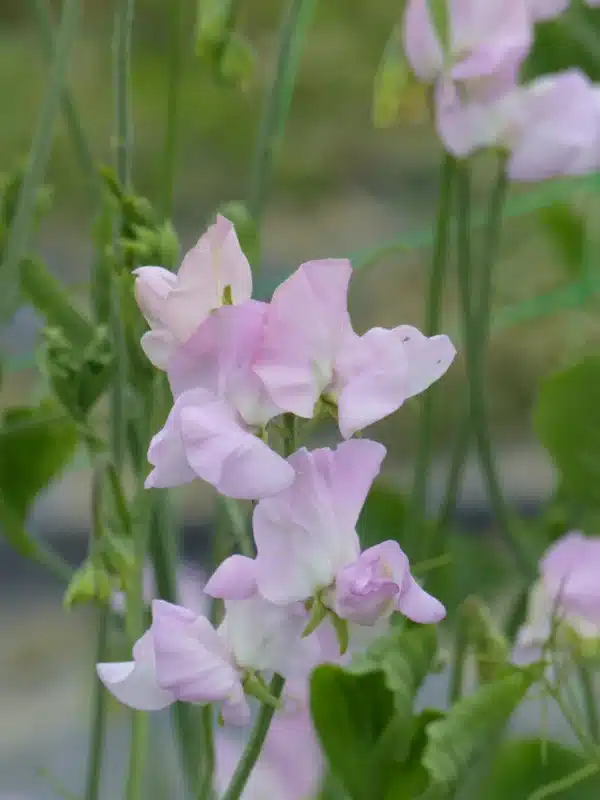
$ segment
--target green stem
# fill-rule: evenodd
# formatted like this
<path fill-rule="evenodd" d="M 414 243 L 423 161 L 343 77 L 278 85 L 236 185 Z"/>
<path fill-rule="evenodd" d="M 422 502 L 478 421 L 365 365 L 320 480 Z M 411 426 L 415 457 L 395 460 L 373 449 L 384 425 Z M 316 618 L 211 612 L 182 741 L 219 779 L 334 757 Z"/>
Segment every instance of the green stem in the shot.
<path fill-rule="evenodd" d="M 490 503 L 498 524 L 500 533 L 511 551 L 520 569 L 525 576 L 532 577 L 537 571 L 522 547 L 513 516 L 506 504 L 497 474 L 489 433 L 489 426 L 485 398 L 485 350 L 482 345 L 489 329 L 489 321 L 491 286 L 491 260 L 488 256 L 483 263 L 484 270 L 481 279 L 481 295 L 479 308 L 474 308 L 471 238 L 470 226 L 471 200 L 470 171 L 468 164 L 462 164 L 459 170 L 458 181 L 458 269 L 466 359 L 470 417 L 481 467 L 486 484 Z M 498 199 L 492 206 L 493 230 L 500 224 L 505 184 L 503 176 L 499 181 L 495 193 Z"/>
<path fill-rule="evenodd" d="M 528 796 L 528 800 L 545 800 L 556 795 L 561 794 L 573 788 L 583 781 L 596 775 L 600 770 L 600 766 L 596 763 L 589 763 L 573 773 L 536 790 Z"/>
<path fill-rule="evenodd" d="M 583 697 L 589 734 L 593 741 L 600 744 L 600 721 L 598 711 L 598 701 L 593 682 L 593 675 L 587 663 L 579 662 L 577 665 L 578 677 Z"/>
<path fill-rule="evenodd" d="M 227 497 L 221 496 L 219 499 L 227 515 L 235 540 L 242 555 L 252 558 L 256 555 L 253 541 L 249 531 L 248 521 L 240 507 L 239 502 Z"/>
<path fill-rule="evenodd" d="M 234 773 L 228 788 L 223 796 L 222 800 L 240 800 L 249 778 L 262 750 L 276 708 L 269 704 L 263 704 L 252 729 L 248 742 Z M 285 681 L 283 677 L 276 674 L 271 681 L 269 688 L 269 692 L 275 699 L 279 699 L 282 693 Z"/>
<path fill-rule="evenodd" d="M 173 211 L 173 201 L 174 181 L 176 162 L 179 113 L 180 86 L 182 71 L 182 57 L 183 49 L 181 44 L 182 12 L 182 0 L 171 0 L 169 8 L 169 47 L 166 102 L 166 117 L 163 156 L 162 199 L 162 212 L 165 218 L 171 218 Z"/>
<path fill-rule="evenodd" d="M 426 335 L 431 336 L 438 331 L 441 318 L 441 304 L 445 273 L 448 261 L 452 199 L 452 189 L 456 166 L 455 159 L 446 153 L 441 168 L 440 191 L 435 239 L 428 281 L 424 330 Z M 413 518 L 417 525 L 425 517 L 427 502 L 427 480 L 432 454 L 434 402 L 434 394 L 431 389 L 421 399 L 418 441 L 413 489 L 412 504 Z M 426 558 L 431 554 L 425 553 L 422 557 Z"/>
<path fill-rule="evenodd" d="M 106 725 L 108 694 L 96 676 L 93 686 L 92 707 L 92 721 L 90 737 L 84 800 L 99 800 Z M 108 656 L 108 634 L 110 611 L 106 606 L 99 610 L 95 664 L 107 661 Z"/>
<path fill-rule="evenodd" d="M 214 775 L 216 763 L 213 730 L 213 720 L 212 705 L 206 705 L 201 708 L 202 756 L 202 768 L 199 783 L 198 796 L 198 800 L 213 800 L 214 795 L 213 788 Z"/>
<path fill-rule="evenodd" d="M 57 578 L 60 582 L 68 584 L 73 576 L 74 571 L 71 565 L 61 557 L 62 556 L 49 546 L 38 541 L 35 541 L 35 546 L 33 554 L 33 559 Z"/>
<path fill-rule="evenodd" d="M 316 5 L 316 0 L 290 0 L 281 27 L 275 78 L 266 98 L 264 111 L 259 132 L 249 189 L 249 210 L 259 230 L 264 210 L 268 185 L 276 152 L 283 134 L 291 103 L 304 39 Z"/>
<path fill-rule="evenodd" d="M 72 140 L 74 150 L 79 160 L 87 181 L 91 196 L 94 201 L 99 199 L 101 192 L 101 186 L 95 166 L 93 157 L 71 93 L 68 86 L 64 86 L 62 93 L 62 106 L 67 127 Z M 50 0 L 34 0 L 34 6 L 37 19 L 41 43 L 45 55 L 50 61 L 54 48 L 54 40 L 52 10 Z"/>
<path fill-rule="evenodd" d="M 55 42 L 54 56 L 44 96 L 41 101 L 38 119 L 21 187 L 19 193 L 15 215 L 9 232 L 0 273 L 1 278 L 0 293 L 0 321 L 10 316 L 18 304 L 20 264 L 27 249 L 35 208 L 37 190 L 42 182 L 51 153 L 56 119 L 59 111 L 71 53 L 76 40 L 80 15 L 80 0 L 64 0 L 62 13 Z"/>
<path fill-rule="evenodd" d="M 466 659 L 468 644 L 468 622 L 463 610 L 460 609 L 456 625 L 452 665 L 448 693 L 449 706 L 452 706 L 461 698 L 463 689 L 465 660 Z"/>

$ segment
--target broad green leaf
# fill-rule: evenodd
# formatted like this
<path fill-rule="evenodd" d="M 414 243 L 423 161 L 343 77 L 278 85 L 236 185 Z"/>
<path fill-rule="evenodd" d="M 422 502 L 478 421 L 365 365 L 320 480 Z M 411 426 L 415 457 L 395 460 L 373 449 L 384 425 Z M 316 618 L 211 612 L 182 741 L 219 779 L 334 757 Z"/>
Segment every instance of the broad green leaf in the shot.
<path fill-rule="evenodd" d="M 534 415 L 534 428 L 542 443 L 549 452 L 560 475 L 563 487 L 575 501 L 596 507 L 600 506 L 600 358 L 589 357 L 572 367 L 548 378 L 543 382 Z"/>
<path fill-rule="evenodd" d="M 375 670 L 381 670 L 384 674 L 387 687 L 393 694 L 395 715 L 399 722 L 399 731 L 394 744 L 397 749 L 396 757 L 405 755 L 400 751 L 408 748 L 410 737 L 407 731 L 412 713 L 414 699 L 424 680 L 429 673 L 437 651 L 437 634 L 434 626 L 416 626 L 401 630 L 393 630 L 389 635 L 379 638 L 362 654 L 356 657 L 348 669 L 354 674 L 363 674 Z"/>
<path fill-rule="evenodd" d="M 423 754 L 423 762 L 434 785 L 451 786 L 458 781 L 492 736 L 502 729 L 533 683 L 536 676 L 532 670 L 515 670 L 511 674 L 480 687 L 454 705 L 442 720 L 434 722 L 427 727 L 428 741 Z"/>
<path fill-rule="evenodd" d="M 587 762 L 575 751 L 556 742 L 537 739 L 505 741 L 499 749 L 486 786 L 486 800 L 530 800 L 531 794 L 542 787 L 549 785 L 568 777 L 585 767 Z M 600 776 L 593 776 L 568 789 L 552 795 L 557 800 L 597 800 L 600 796 Z"/>
<path fill-rule="evenodd" d="M 77 444 L 77 432 L 74 425 L 50 402 L 31 408 L 15 408 L 5 412 L 0 429 L 0 520 L 4 534 L 9 540 L 12 546 L 24 555 L 31 554 L 31 546 L 22 527 L 31 506 L 39 492 L 48 486 L 51 481 L 59 475 L 71 460 Z"/>
<path fill-rule="evenodd" d="M 388 776 L 383 768 L 376 771 L 371 768 L 374 750 L 394 715 L 394 698 L 381 671 L 372 671 L 361 674 L 353 674 L 337 666 L 325 665 L 317 668 L 313 673 L 311 681 L 311 712 L 318 736 L 332 771 L 342 783 L 352 800 L 371 800 L 382 795 Z"/>
<path fill-rule="evenodd" d="M 434 709 L 426 709 L 414 719 L 412 725 L 410 750 L 406 761 L 397 767 L 386 788 L 385 800 L 413 800 L 421 794 L 427 787 L 429 779 L 427 772 L 422 763 L 422 755 L 427 743 L 427 725 L 444 717 L 444 713 Z"/>

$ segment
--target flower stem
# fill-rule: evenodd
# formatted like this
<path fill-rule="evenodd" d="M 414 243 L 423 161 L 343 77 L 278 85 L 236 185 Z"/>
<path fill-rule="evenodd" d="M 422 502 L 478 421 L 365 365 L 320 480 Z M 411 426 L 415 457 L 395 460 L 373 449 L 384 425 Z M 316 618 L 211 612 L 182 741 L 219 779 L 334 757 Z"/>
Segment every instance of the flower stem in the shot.
<path fill-rule="evenodd" d="M 274 706 L 267 704 L 262 704 L 259 713 L 251 732 L 247 745 L 234 773 L 228 788 L 223 796 L 222 800 L 240 800 L 249 778 L 262 750 L 275 710 Z M 283 677 L 276 674 L 271 681 L 269 688 L 269 692 L 275 699 L 279 699 L 282 693 L 285 681 Z"/>
<path fill-rule="evenodd" d="M 198 800 L 213 800 L 213 785 L 215 766 L 215 752 L 213 730 L 213 717 L 211 705 L 205 705 L 201 709 L 202 755 L 203 753 L 201 774 L 199 781 Z"/>
<path fill-rule="evenodd" d="M 18 303 L 20 265 L 27 248 L 35 209 L 37 190 L 42 182 L 51 153 L 56 119 L 59 111 L 71 52 L 76 40 L 81 7 L 80 0 L 64 0 L 61 17 L 56 37 L 54 55 L 44 96 L 41 101 L 37 124 L 17 202 L 16 210 L 8 236 L 0 276 L 0 320 L 10 317 Z"/>
<path fill-rule="evenodd" d="M 94 201 L 100 198 L 101 186 L 98 175 L 94 165 L 94 159 L 76 107 L 71 93 L 68 86 L 64 86 L 62 93 L 62 106 L 67 127 L 72 140 L 73 148 L 79 160 L 87 181 L 91 196 Z M 50 0 L 34 0 L 34 4 L 42 48 L 46 57 L 50 60 L 54 49 L 54 41 L 52 11 Z"/>
<path fill-rule="evenodd" d="M 276 151 L 283 134 L 290 107 L 305 34 L 311 21 L 317 0 L 290 0 L 281 25 L 275 78 L 267 94 L 250 179 L 248 207 L 257 227 L 260 230 L 271 172 Z"/>
<path fill-rule="evenodd" d="M 169 47 L 166 104 L 166 121 L 164 139 L 162 189 L 162 212 L 165 218 L 171 218 L 173 210 L 173 196 L 177 149 L 177 142 L 179 115 L 180 86 L 182 70 L 182 57 L 183 49 L 181 45 L 182 11 L 182 0 L 171 0 L 169 7 Z"/>
<path fill-rule="evenodd" d="M 600 721 L 598 713 L 598 702 L 594 688 L 593 675 L 587 663 L 579 662 L 577 666 L 579 681 L 583 697 L 587 720 L 588 733 L 595 743 L 600 744 Z"/>
<path fill-rule="evenodd" d="M 469 413 L 477 447 L 478 455 L 492 509 L 498 523 L 500 532 L 524 576 L 533 577 L 536 573 L 535 566 L 522 547 L 518 530 L 511 512 L 506 503 L 498 477 L 489 435 L 489 427 L 485 397 L 485 343 L 488 334 L 491 299 L 491 268 L 493 259 L 488 254 L 484 260 L 481 279 L 479 308 L 475 308 L 473 300 L 473 280 L 471 238 L 470 231 L 471 193 L 469 165 L 465 163 L 460 167 L 457 180 L 458 236 L 458 271 L 467 367 Z M 503 168 L 498 179 L 491 208 L 490 230 L 495 234 L 501 222 L 503 201 L 506 185 Z M 485 252 L 490 250 L 489 244 Z M 493 241 L 497 241 L 496 234 Z"/>
<path fill-rule="evenodd" d="M 439 204 L 435 238 L 429 274 L 425 314 L 424 333 L 429 336 L 437 333 L 440 323 L 442 293 L 449 253 L 452 192 L 456 166 L 455 159 L 446 153 L 441 167 Z M 434 405 L 434 394 L 431 388 L 422 398 L 420 410 L 419 430 L 412 499 L 413 518 L 418 525 L 425 515 L 427 502 L 427 478 L 431 460 Z M 425 559 L 431 554 L 424 554 Z"/>
<path fill-rule="evenodd" d="M 107 694 L 99 680 L 96 676 L 93 683 L 92 706 L 92 721 L 90 737 L 84 800 L 99 800 L 102 765 L 103 761 L 107 710 L 106 706 Z M 106 607 L 102 607 L 99 611 L 96 648 L 95 655 L 95 663 L 101 663 L 107 661 L 108 639 L 108 633 L 110 610 Z"/>

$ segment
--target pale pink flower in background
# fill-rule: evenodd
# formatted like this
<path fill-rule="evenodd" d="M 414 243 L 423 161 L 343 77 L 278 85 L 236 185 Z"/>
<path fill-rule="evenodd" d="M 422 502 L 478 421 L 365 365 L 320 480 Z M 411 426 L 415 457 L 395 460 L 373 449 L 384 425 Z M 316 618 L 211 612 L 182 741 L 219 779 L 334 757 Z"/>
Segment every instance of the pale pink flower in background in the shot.
<path fill-rule="evenodd" d="M 600 91 L 580 70 L 573 69 L 560 73 L 541 77 L 526 86 L 516 87 L 501 97 L 485 103 L 464 102 L 452 88 L 444 87 L 438 94 L 438 126 L 441 138 L 448 150 L 460 158 L 480 148 L 497 147 L 508 152 L 507 172 L 510 179 L 517 181 L 534 181 L 561 176 L 583 174 L 594 171 L 600 166 Z"/>
<path fill-rule="evenodd" d="M 513 83 L 521 64 L 531 47 L 533 35 L 532 20 L 525 0 L 449 0 L 447 8 L 448 42 L 440 41 L 429 7 L 429 0 L 408 0 L 404 18 L 404 47 L 409 62 L 416 76 L 423 81 L 430 83 L 441 81 L 458 82 L 471 99 L 476 96 L 483 97 Z"/>
<path fill-rule="evenodd" d="M 390 330 L 375 327 L 361 337 L 353 331 L 347 307 L 349 282 L 352 269 L 349 261 L 332 259 L 305 263 L 275 291 L 269 308 L 263 353 L 255 369 L 278 407 L 310 419 L 321 396 L 338 407 L 340 431 L 345 438 L 394 412 L 409 398 L 425 390 L 447 370 L 455 355 L 455 349 L 447 336 L 425 337 L 414 328 L 403 326 Z"/>
<path fill-rule="evenodd" d="M 333 611 L 350 622 L 372 625 L 397 609 L 417 622 L 438 622 L 445 614 L 440 603 L 423 591 L 411 576 L 407 559 L 396 542 L 385 542 L 361 554 L 356 524 L 371 484 L 378 473 L 385 454 L 385 447 L 375 442 L 361 439 L 344 442 L 333 451 L 326 448 L 310 452 L 303 448 L 289 458 L 297 474 L 293 485 L 276 496 L 259 502 L 254 512 L 253 527 L 257 550 L 256 579 L 258 590 L 269 602 L 284 606 L 318 596 Z"/>
<path fill-rule="evenodd" d="M 539 659 L 555 625 L 566 626 L 583 639 L 600 639 L 600 541 L 600 537 L 587 537 L 579 532 L 570 532 L 553 544 L 540 562 L 540 578 L 533 587 L 531 591 L 526 621 L 518 633 L 513 658 L 517 663 L 527 663 Z"/>
<path fill-rule="evenodd" d="M 161 267 L 149 266 L 138 268 L 134 273 L 136 277 L 135 292 L 138 304 L 152 329 L 142 337 L 141 344 L 146 354 L 155 366 L 165 370 L 171 355 L 178 345 L 186 341 L 210 312 L 223 304 L 228 289 L 231 303 L 238 304 L 250 299 L 252 291 L 252 273 L 248 262 L 239 244 L 233 223 L 219 214 L 215 223 L 211 225 L 185 257 L 177 274 Z"/>

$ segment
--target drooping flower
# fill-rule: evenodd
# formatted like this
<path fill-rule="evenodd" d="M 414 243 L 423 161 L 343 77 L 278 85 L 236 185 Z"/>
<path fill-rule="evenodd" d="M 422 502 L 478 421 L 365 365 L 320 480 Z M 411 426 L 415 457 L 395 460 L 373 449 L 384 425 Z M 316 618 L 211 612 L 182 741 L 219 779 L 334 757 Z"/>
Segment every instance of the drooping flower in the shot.
<path fill-rule="evenodd" d="M 218 214 L 216 223 L 209 227 L 196 244 L 186 255 L 177 274 L 157 266 L 146 266 L 135 270 L 136 279 L 135 290 L 137 301 L 151 328 L 142 338 L 141 343 L 146 354 L 155 366 L 165 369 L 174 350 L 188 339 L 210 312 L 227 302 L 235 304 L 244 302 L 252 296 L 252 276 L 249 264 L 239 244 L 234 227 L 228 219 Z"/>
<path fill-rule="evenodd" d="M 310 452 L 303 448 L 289 458 L 297 475 L 292 486 L 276 496 L 259 502 L 254 512 L 253 527 L 257 550 L 256 579 L 258 590 L 265 599 L 277 605 L 286 606 L 295 602 L 318 602 L 342 619 L 370 626 L 396 609 L 417 622 L 436 622 L 444 616 L 443 607 L 419 587 L 410 574 L 407 559 L 396 542 L 385 542 L 361 554 L 356 524 L 370 486 L 379 471 L 386 450 L 381 444 L 360 439 L 344 442 L 335 450 L 321 449 Z"/>
<path fill-rule="evenodd" d="M 513 660 L 523 663 L 539 659 L 554 630 L 569 629 L 583 640 L 600 638 L 600 585 L 598 578 L 600 571 L 600 537 L 587 537 L 579 532 L 570 532 L 557 541 L 547 552 L 540 563 L 540 578 L 532 588 L 526 621 L 518 633 Z"/>
<path fill-rule="evenodd" d="M 556 17 L 563 13 L 569 6 L 571 0 L 527 0 L 527 7 L 533 19 L 538 20 L 548 20 Z"/>
<path fill-rule="evenodd" d="M 447 336 L 426 337 L 414 328 L 403 326 L 390 330 L 375 327 L 361 337 L 353 331 L 347 308 L 348 286 L 352 270 L 349 261 L 332 259 L 305 263 L 275 291 L 268 312 L 263 350 L 255 369 L 276 404 L 281 408 L 303 417 L 312 418 L 320 396 L 331 406 L 337 406 L 340 430 L 345 438 L 392 413 L 407 399 L 425 390 L 447 370 L 455 355 L 455 349 Z"/>

